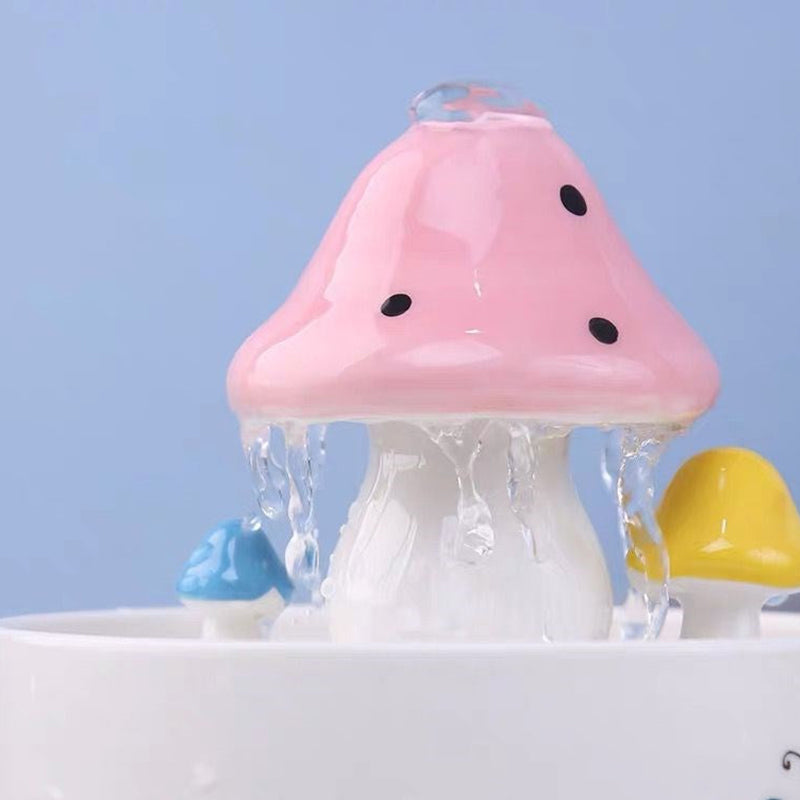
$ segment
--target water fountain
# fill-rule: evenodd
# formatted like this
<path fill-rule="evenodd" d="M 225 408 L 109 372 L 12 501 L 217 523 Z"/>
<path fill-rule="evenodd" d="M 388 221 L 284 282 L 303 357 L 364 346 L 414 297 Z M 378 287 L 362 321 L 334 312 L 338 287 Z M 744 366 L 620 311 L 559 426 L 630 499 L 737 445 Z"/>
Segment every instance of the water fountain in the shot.
<path fill-rule="evenodd" d="M 185 608 L 46 615 L 5 620 L 0 626 L 0 798 L 71 800 L 326 798 L 408 800 L 521 796 L 572 798 L 781 798 L 800 796 L 800 618 L 759 612 L 765 598 L 800 588 L 800 520 L 781 478 L 757 456 L 730 449 L 705 454 L 679 472 L 656 511 L 652 474 L 664 445 L 712 405 L 719 384 L 715 364 L 702 343 L 651 283 L 615 227 L 588 175 L 538 108 L 504 90 L 477 84 L 444 84 L 414 99 L 411 128 L 370 163 L 354 183 L 292 296 L 239 348 L 227 382 L 255 486 L 259 511 L 215 528 L 189 560 L 178 586 Z M 587 424 L 608 431 L 602 466 L 616 506 L 631 587 L 626 603 L 614 608 L 606 563 L 570 476 L 567 459 L 571 431 Z M 328 425 L 342 420 L 367 425 L 372 452 L 363 485 L 344 523 L 326 575 L 322 574 L 314 506 Z M 267 534 L 279 518 L 288 519 L 292 532 L 282 561 Z M 682 639 L 680 611 L 668 610 L 671 590 L 687 607 Z M 310 601 L 287 606 L 294 592 Z"/>

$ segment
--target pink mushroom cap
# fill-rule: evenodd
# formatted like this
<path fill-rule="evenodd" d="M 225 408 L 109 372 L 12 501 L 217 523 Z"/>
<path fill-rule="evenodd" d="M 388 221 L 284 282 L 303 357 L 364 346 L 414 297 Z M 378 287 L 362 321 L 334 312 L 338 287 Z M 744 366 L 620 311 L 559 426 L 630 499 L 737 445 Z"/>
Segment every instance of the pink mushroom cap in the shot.
<path fill-rule="evenodd" d="M 712 405 L 719 388 L 718 368 L 704 344 L 653 284 L 618 231 L 585 168 L 532 103 L 508 110 L 485 105 L 465 86 L 465 102 L 442 102 L 438 116 L 419 119 L 366 166 L 347 194 L 317 250 L 288 300 L 242 344 L 229 367 L 228 388 L 231 406 L 242 419 L 307 420 L 469 416 L 523 417 L 575 424 L 689 422 Z"/>

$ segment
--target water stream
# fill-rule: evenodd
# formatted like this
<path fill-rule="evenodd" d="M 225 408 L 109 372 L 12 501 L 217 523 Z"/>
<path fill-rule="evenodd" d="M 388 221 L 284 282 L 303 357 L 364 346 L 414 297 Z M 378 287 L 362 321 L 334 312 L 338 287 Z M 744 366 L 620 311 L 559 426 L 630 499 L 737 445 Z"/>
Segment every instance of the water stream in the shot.
<path fill-rule="evenodd" d="M 601 459 L 601 469 L 604 481 L 615 502 L 622 548 L 630 584 L 628 601 L 625 605 L 620 631 L 623 639 L 656 638 L 660 633 L 669 605 L 669 561 L 655 513 L 654 471 L 667 444 L 683 430 L 679 426 L 635 426 L 609 430 Z"/>
<path fill-rule="evenodd" d="M 454 466 L 458 485 L 458 499 L 456 511 L 456 525 L 443 531 L 442 550 L 446 558 L 467 563 L 476 563 L 492 554 L 495 538 L 491 512 L 488 505 L 476 488 L 475 473 L 475 463 L 483 448 L 483 437 L 492 421 L 481 421 L 476 425 L 467 423 L 448 425 L 427 424 L 422 426 L 433 443 L 437 445 Z"/>
<path fill-rule="evenodd" d="M 477 570 L 489 570 L 499 533 L 519 536 L 525 547 L 519 547 L 520 558 L 540 565 L 542 578 L 526 596 L 541 608 L 531 612 L 545 616 L 543 640 L 550 639 L 547 619 L 564 617 L 563 599 L 553 605 L 548 598 L 548 580 L 565 581 L 569 561 L 559 529 L 571 519 L 561 517 L 561 505 L 570 505 L 570 498 L 554 500 L 552 479 L 546 461 L 543 480 L 539 480 L 541 453 L 550 453 L 550 443 L 568 436 L 569 428 L 526 421 L 504 420 L 468 420 L 458 423 L 421 422 L 416 425 L 452 465 L 458 500 L 441 528 L 438 556 L 444 563 L 461 564 Z M 621 627 L 623 639 L 652 638 L 658 635 L 668 606 L 668 560 L 654 512 L 653 471 L 666 444 L 678 431 L 675 427 L 622 427 L 609 431 L 602 459 L 604 477 L 614 499 L 631 588 Z M 318 525 L 315 516 L 315 497 L 325 456 L 325 426 L 293 422 L 262 425 L 249 441 L 247 452 L 259 510 L 268 521 L 287 519 L 292 532 L 285 551 L 286 568 L 295 583 L 308 592 L 315 603 L 322 603 Z M 507 495 L 504 503 L 493 488 L 491 499 L 483 496 L 481 486 L 489 485 L 478 467 L 487 438 L 496 443 L 498 436 L 507 438 Z M 365 495 L 367 505 L 377 502 L 373 492 Z M 391 573 L 393 582 L 403 581 L 396 568 Z M 375 587 L 375 596 L 386 597 L 380 587 Z M 379 525 L 369 536 L 382 536 Z M 500 510 L 503 522 L 492 518 Z M 363 508 L 358 515 L 372 512 Z"/>
<path fill-rule="evenodd" d="M 292 534 L 285 551 L 285 562 L 288 573 L 297 586 L 308 590 L 314 602 L 321 602 L 319 591 L 321 581 L 319 539 L 314 502 L 325 454 L 325 425 L 306 425 L 294 423 L 266 425 L 248 445 L 248 458 L 258 507 L 266 519 L 276 521 L 287 515 Z"/>

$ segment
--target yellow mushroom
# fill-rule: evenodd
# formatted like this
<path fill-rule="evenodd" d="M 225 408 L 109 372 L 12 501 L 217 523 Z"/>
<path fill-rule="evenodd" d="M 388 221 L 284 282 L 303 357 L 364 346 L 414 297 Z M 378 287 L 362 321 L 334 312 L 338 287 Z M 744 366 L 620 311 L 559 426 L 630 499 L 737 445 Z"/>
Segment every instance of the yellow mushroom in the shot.
<path fill-rule="evenodd" d="M 669 556 L 670 570 L 670 592 L 682 605 L 684 617 L 682 638 L 726 637 L 731 638 L 759 636 L 761 608 L 769 597 L 800 591 L 800 517 L 787 486 L 776 469 L 763 457 L 751 450 L 729 447 L 706 451 L 689 459 L 677 472 L 663 496 L 657 515 Z"/>

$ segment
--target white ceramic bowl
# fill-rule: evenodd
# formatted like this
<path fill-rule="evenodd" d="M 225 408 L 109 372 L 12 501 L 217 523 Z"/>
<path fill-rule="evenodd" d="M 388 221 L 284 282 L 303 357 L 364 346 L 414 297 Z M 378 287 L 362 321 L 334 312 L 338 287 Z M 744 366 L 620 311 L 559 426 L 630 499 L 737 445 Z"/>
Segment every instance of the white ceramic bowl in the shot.
<path fill-rule="evenodd" d="M 761 641 L 676 641 L 542 645 L 389 645 L 345 646 L 313 641 L 207 642 L 196 639 L 198 624 L 188 612 L 178 609 L 54 615 L 13 619 L 0 622 L 0 799 L 5 800 L 290 800 L 435 800 L 545 798 L 549 800 L 796 800 L 800 795 L 800 749 L 800 615 L 766 614 Z M 281 625 L 282 635 L 315 636 L 306 618 Z M 670 620 L 666 636 L 674 635 L 677 619 Z"/>

